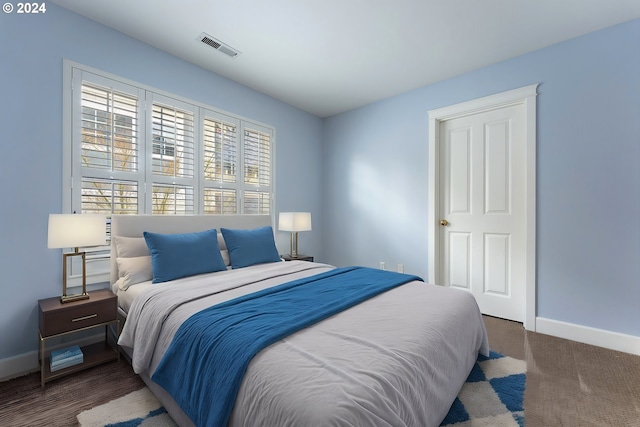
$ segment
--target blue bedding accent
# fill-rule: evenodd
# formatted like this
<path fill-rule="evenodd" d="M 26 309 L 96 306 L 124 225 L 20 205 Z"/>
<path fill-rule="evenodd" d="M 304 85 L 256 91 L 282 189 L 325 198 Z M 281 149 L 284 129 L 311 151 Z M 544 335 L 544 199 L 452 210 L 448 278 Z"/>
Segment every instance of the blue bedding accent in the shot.
<path fill-rule="evenodd" d="M 197 426 L 226 426 L 235 402 L 236 396 L 249 363 L 257 353 L 280 339 L 393 288 L 412 281 L 422 279 L 416 276 L 362 267 L 345 267 L 290 282 L 224 302 L 196 313 L 181 325 L 161 362 L 151 378 L 167 391 Z"/>
<path fill-rule="evenodd" d="M 276 262 L 280 262 L 281 260 L 275 243 L 273 230 L 271 226 L 267 226 L 249 230 L 239 230 L 223 228 L 220 229 L 228 249 L 231 266 L 235 269 L 263 263 Z"/>
<path fill-rule="evenodd" d="M 153 283 L 159 283 L 199 274 L 221 271 L 226 271 L 226 266 L 223 260 L 218 243 L 217 233 L 214 229 L 194 233 L 168 234 L 153 233 L 145 231 L 143 235 L 149 249 L 152 261 Z"/>

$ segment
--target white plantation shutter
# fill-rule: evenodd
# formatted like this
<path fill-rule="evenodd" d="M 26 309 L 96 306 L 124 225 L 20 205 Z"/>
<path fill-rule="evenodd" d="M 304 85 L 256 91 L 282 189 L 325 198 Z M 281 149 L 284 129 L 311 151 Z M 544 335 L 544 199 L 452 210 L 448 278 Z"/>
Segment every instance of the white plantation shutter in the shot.
<path fill-rule="evenodd" d="M 105 169 L 111 171 L 136 171 L 138 154 L 137 115 L 138 100 L 133 96 L 116 92 L 111 88 L 102 88 L 89 84 L 82 84 L 81 101 L 82 165 L 87 168 Z"/>
<path fill-rule="evenodd" d="M 243 212 L 246 214 L 265 214 L 269 213 L 270 209 L 270 194 L 267 192 L 249 191 L 245 191 L 244 195 L 244 199 Z"/>
<path fill-rule="evenodd" d="M 74 65 L 70 67 L 72 95 L 71 114 L 64 113 L 71 125 L 69 174 L 71 185 L 68 191 L 69 211 L 129 214 L 145 213 L 160 214 L 270 214 L 273 207 L 273 128 L 223 113 L 202 105 L 140 86 L 132 82 L 126 83 Z"/>
<path fill-rule="evenodd" d="M 175 99 L 156 94 L 151 94 L 151 107 L 150 116 L 152 137 L 150 142 L 151 150 L 147 149 L 147 157 L 151 165 L 151 174 L 148 178 L 151 183 L 151 204 L 150 209 L 152 214 L 196 214 L 196 204 L 195 195 L 197 191 L 196 162 L 196 125 L 197 115 L 195 106 Z"/>
<path fill-rule="evenodd" d="M 83 177 L 82 182 L 81 196 L 82 204 L 82 213 L 97 213 L 109 215 L 113 214 L 136 214 L 138 211 L 138 187 L 137 182 L 128 181 L 106 180 L 95 179 Z"/>
<path fill-rule="evenodd" d="M 273 133 L 271 129 L 251 123 L 244 123 L 243 136 L 243 164 L 244 184 L 243 213 L 248 214 L 269 214 L 271 211 L 271 198 L 272 190 L 271 186 L 272 164 L 272 137 Z"/>
<path fill-rule="evenodd" d="M 213 188 L 204 188 L 204 199 L 203 201 L 205 214 L 233 214 L 237 213 L 237 194 L 236 190 L 229 190 Z"/>
<path fill-rule="evenodd" d="M 193 187 L 173 184 L 156 184 L 154 183 L 152 187 L 152 214 L 194 214 L 194 192 Z"/>
<path fill-rule="evenodd" d="M 77 90 L 73 91 L 76 98 L 73 109 L 76 115 L 73 130 L 74 139 L 79 141 L 79 145 L 71 150 L 78 173 L 73 174 L 75 188 L 79 190 L 72 198 L 72 211 L 87 213 L 103 213 L 109 215 L 113 213 L 138 213 L 138 189 L 143 179 L 139 166 L 140 152 L 140 116 L 142 109 L 138 98 L 139 92 L 136 88 L 99 78 L 90 74 L 77 79 Z M 84 81 L 88 77 L 92 77 L 91 82 Z"/>
<path fill-rule="evenodd" d="M 236 176 L 237 148 L 237 124 L 214 119 L 210 117 L 205 117 L 203 138 L 204 148 L 204 176 L 205 180 L 219 184 L 228 183 L 235 183 L 237 180 Z"/>
<path fill-rule="evenodd" d="M 261 187 L 269 187 L 271 178 L 271 151 L 270 144 L 271 134 L 249 128 L 245 128 L 244 133 L 244 183 Z"/>
<path fill-rule="evenodd" d="M 238 212 L 237 195 L 239 189 L 238 185 L 239 181 L 238 176 L 239 171 L 238 162 L 239 156 L 238 135 L 239 120 L 210 111 L 205 111 L 203 123 L 203 213 L 218 214 L 234 214 Z"/>
<path fill-rule="evenodd" d="M 195 161 L 194 132 L 194 113 L 187 111 L 183 111 L 154 103 L 152 109 L 152 168 L 153 174 L 174 177 L 182 177 L 193 178 Z"/>

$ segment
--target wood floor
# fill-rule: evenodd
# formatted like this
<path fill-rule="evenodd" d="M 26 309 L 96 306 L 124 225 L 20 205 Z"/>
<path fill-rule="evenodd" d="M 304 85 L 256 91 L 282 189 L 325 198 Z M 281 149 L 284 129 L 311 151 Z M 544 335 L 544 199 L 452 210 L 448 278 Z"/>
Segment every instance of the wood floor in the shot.
<path fill-rule="evenodd" d="M 569 426 L 574 427 L 640 427 L 640 356 L 617 352 L 548 336 L 524 331 L 520 324 L 490 317 L 484 317 L 492 350 L 527 362 L 527 382 L 525 394 L 525 408 L 526 426 L 541 427 Z M 0 383 L 0 427 L 77 426 L 76 415 L 82 411 L 107 402 L 143 387 L 144 383 L 135 375 L 127 362 L 123 360 L 100 366 L 48 383 L 45 389 L 40 388 L 39 373 Z"/>

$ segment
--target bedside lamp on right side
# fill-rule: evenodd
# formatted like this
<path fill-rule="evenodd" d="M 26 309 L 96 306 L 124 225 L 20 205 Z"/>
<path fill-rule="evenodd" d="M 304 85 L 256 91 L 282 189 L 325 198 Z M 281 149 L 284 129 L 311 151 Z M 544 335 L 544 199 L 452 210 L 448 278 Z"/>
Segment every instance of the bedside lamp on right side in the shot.
<path fill-rule="evenodd" d="M 280 231 L 287 231 L 291 232 L 291 241 L 290 258 L 298 258 L 298 232 L 303 231 L 308 231 L 312 230 L 311 219 L 311 212 L 281 212 L 279 215 L 279 223 L 278 227 Z"/>

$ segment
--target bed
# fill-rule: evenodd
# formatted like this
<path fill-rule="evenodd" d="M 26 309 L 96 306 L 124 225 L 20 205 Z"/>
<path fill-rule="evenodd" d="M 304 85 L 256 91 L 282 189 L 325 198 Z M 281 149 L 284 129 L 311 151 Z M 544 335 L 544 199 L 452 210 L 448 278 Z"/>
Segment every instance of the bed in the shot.
<path fill-rule="evenodd" d="M 438 426 L 447 413 L 479 354 L 488 355 L 489 347 L 482 317 L 471 294 L 461 291 L 428 284 L 410 277 L 406 281 L 349 308 L 276 340 L 251 358 L 242 375 L 224 426 L 314 426 L 318 425 L 353 426 Z M 114 215 L 112 219 L 111 284 L 119 303 L 119 315 L 126 321 L 118 342 L 134 368 L 179 426 L 209 425 L 207 412 L 218 403 L 217 391 L 209 380 L 202 382 L 201 375 L 178 373 L 177 382 L 197 392 L 198 406 L 195 410 L 187 397 L 169 393 L 153 379 L 165 384 L 167 358 L 186 343 L 176 344 L 186 324 L 205 311 L 215 311 L 227 304 L 299 282 L 313 281 L 320 277 L 341 274 L 344 269 L 316 262 L 271 260 L 234 268 L 230 267 L 239 247 L 234 234 L 223 236 L 219 230 L 250 231 L 269 229 L 270 216 L 136 216 Z M 152 283 L 149 270 L 149 251 L 145 252 L 143 233 L 162 236 L 201 232 L 216 229 L 216 236 L 224 266 L 215 272 L 189 275 L 160 283 Z M 194 356 L 189 349 L 194 365 L 203 365 L 205 370 L 216 369 L 213 356 Z M 227 240 L 234 245 L 227 249 Z"/>

